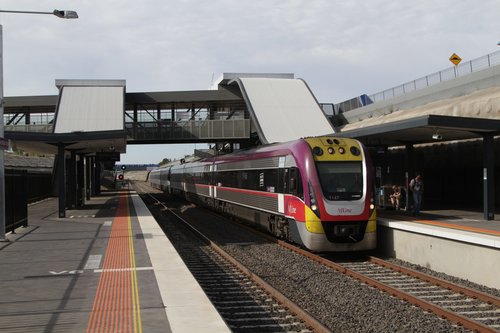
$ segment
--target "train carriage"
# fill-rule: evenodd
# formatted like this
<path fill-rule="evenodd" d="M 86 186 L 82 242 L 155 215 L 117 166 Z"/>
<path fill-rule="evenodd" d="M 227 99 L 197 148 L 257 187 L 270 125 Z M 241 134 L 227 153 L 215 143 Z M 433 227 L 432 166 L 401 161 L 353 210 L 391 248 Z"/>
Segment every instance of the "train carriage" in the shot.
<path fill-rule="evenodd" d="M 353 139 L 330 137 L 317 137 L 296 140 L 291 142 L 268 145 L 194 162 L 173 166 L 168 171 L 168 189 L 220 212 L 238 217 L 267 230 L 276 236 L 301 245 L 313 251 L 354 251 L 374 249 L 376 245 L 376 218 L 374 206 L 373 169 L 366 151 L 359 141 Z M 151 173 L 166 173 L 160 169 Z"/>

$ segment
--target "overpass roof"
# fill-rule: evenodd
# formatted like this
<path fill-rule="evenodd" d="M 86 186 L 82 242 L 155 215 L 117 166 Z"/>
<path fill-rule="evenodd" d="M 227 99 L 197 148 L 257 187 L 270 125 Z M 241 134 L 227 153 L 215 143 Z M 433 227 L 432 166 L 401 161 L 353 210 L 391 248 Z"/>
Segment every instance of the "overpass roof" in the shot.
<path fill-rule="evenodd" d="M 279 78 L 266 78 L 242 77 L 230 82 L 234 82 L 239 86 L 258 132 L 259 137 L 262 143 L 285 142 L 304 137 L 332 134 L 335 131 L 306 83 L 302 79 Z"/>
<path fill-rule="evenodd" d="M 124 101 L 126 110 L 132 110 L 134 104 L 170 104 L 174 103 L 179 107 L 190 107 L 194 103 L 205 103 L 220 102 L 243 101 L 240 91 L 235 87 L 224 87 L 223 89 L 215 90 L 185 91 L 166 91 L 150 92 L 125 92 L 125 97 Z M 59 96 L 57 95 L 42 95 L 38 96 L 15 96 L 5 97 L 5 105 L 6 113 L 15 113 L 19 112 L 36 113 L 50 113 L 55 111 Z"/>
<path fill-rule="evenodd" d="M 59 80 L 55 83 L 60 89 L 60 93 L 55 116 L 55 121 L 54 134 L 81 132 L 91 132 L 124 131 L 124 104 L 125 84 L 124 80 L 95 80 L 90 81 L 74 80 Z"/>
<path fill-rule="evenodd" d="M 21 96 L 5 97 L 5 102 L 4 106 L 6 113 L 18 113 L 22 112 L 35 113 L 54 112 L 55 110 L 58 98 L 58 95 L 41 95 L 39 96 Z"/>

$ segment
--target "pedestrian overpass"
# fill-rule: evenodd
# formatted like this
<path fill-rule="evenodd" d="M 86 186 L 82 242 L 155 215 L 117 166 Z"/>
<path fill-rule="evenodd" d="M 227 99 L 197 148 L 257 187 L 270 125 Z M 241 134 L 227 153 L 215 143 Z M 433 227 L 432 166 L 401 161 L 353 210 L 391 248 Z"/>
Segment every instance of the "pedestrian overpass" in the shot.
<path fill-rule="evenodd" d="M 65 215 L 65 207 L 79 206 L 84 197 L 90 199 L 90 195 L 98 193 L 100 186 L 100 170 L 104 163 L 118 161 L 121 153 L 125 153 L 127 144 L 188 143 L 239 143 L 241 147 L 287 141 L 303 137 L 331 134 L 335 131 L 305 81 L 294 78 L 294 74 L 223 74 L 214 90 L 174 92 L 157 92 L 127 93 L 125 80 L 56 80 L 59 96 L 31 96 L 6 98 L 5 109 L 5 135 L 18 150 L 57 155 L 58 189 L 60 202 L 59 211 L 60 218 Z M 66 185 L 66 178 L 72 182 Z M 68 204 L 64 201 L 68 196 Z"/>
<path fill-rule="evenodd" d="M 6 137 L 12 140 L 18 149 L 43 153 L 56 153 L 56 145 L 63 142 L 67 150 L 76 150 L 82 153 L 126 153 L 126 144 L 237 142 L 244 146 L 260 143 L 284 142 L 300 137 L 334 133 L 333 129 L 306 83 L 290 74 L 226 74 L 222 76 L 215 90 L 174 92 L 126 92 L 125 80 L 56 80 L 59 96 L 31 96 L 6 98 L 5 113 L 5 127 Z M 286 121 L 287 127 L 280 126 Z"/>

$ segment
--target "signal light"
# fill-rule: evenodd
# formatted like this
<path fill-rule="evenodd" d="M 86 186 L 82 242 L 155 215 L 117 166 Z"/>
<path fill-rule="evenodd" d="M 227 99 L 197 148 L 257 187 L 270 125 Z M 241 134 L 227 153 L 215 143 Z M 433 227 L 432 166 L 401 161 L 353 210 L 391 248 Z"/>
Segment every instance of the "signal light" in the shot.
<path fill-rule="evenodd" d="M 124 175 L 123 174 L 119 174 L 121 175 L 118 175 L 118 180 L 123 180 L 124 179 Z"/>
<path fill-rule="evenodd" d="M 356 156 L 360 155 L 360 151 L 357 147 L 353 146 L 351 146 L 350 149 L 351 154 L 355 156 Z"/>
<path fill-rule="evenodd" d="M 121 170 L 125 170 L 126 169 L 126 165 L 121 165 Z"/>
<path fill-rule="evenodd" d="M 323 155 L 323 151 L 319 146 L 318 148 L 317 146 L 313 148 L 313 154 L 319 156 Z"/>

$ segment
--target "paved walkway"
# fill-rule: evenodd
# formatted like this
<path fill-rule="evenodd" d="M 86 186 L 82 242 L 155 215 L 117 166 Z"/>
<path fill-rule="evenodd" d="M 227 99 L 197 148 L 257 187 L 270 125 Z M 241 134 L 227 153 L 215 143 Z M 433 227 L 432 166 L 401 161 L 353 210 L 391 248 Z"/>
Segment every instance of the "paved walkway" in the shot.
<path fill-rule="evenodd" d="M 66 218 L 57 218 L 57 198 L 45 200 L 29 207 L 29 227 L 16 229 L 16 234 L 7 234 L 8 242 L 0 243 L 0 332 L 180 332 L 199 331 L 203 327 L 212 332 L 228 331 L 217 312 L 206 303 L 206 297 L 187 270 L 182 267 L 183 263 L 138 196 L 125 192 L 109 192 L 91 199 L 83 210 L 67 210 Z M 196 306 L 186 301 L 184 295 L 189 295 L 189 302 L 206 305 L 200 312 L 191 318 L 192 313 L 196 313 Z M 181 289 L 173 283 L 163 282 L 177 280 L 194 282 Z M 176 296 L 168 299 L 169 293 Z"/>

